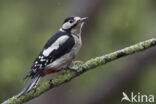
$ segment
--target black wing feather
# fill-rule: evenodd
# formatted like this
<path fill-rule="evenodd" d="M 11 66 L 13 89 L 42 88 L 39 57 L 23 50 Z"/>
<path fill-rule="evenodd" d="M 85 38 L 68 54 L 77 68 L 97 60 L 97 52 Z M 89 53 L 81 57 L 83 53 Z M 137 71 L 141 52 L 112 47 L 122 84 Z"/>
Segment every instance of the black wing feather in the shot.
<path fill-rule="evenodd" d="M 59 48 L 58 49 L 53 51 L 50 55 L 52 57 L 53 61 L 54 61 L 67 53 L 70 52 L 70 51 L 74 45 L 75 44 L 74 39 L 71 35 L 64 44 L 60 44 Z"/>
<path fill-rule="evenodd" d="M 44 49 L 46 49 L 50 46 L 60 37 L 64 35 L 69 35 L 71 33 L 59 31 L 55 33 L 47 42 L 44 47 Z"/>
<path fill-rule="evenodd" d="M 31 71 L 23 78 L 25 79 L 29 77 L 31 77 L 32 78 L 35 74 L 36 73 L 40 70 L 42 70 L 46 67 L 45 66 L 51 63 L 62 56 L 69 52 L 73 47 L 75 43 L 74 40 L 74 39 L 69 33 L 65 32 L 58 31 L 60 32 L 58 32 L 50 38 L 46 44 L 45 43 L 44 49 L 46 49 L 50 46 L 60 37 L 64 35 L 68 35 L 70 37 L 62 44 L 60 44 L 59 48 L 55 50 L 52 51 L 49 56 L 45 57 L 42 53 L 44 52 L 42 50 L 39 55 L 34 62 L 31 68 Z M 42 57 L 42 62 L 41 60 Z M 43 61 L 44 60 L 46 61 Z"/>

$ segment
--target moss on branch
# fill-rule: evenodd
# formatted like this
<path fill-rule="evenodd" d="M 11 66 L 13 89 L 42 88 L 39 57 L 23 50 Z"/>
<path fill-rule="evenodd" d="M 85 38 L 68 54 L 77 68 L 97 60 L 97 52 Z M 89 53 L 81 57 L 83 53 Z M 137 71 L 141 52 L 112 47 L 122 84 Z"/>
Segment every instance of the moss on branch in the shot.
<path fill-rule="evenodd" d="M 116 59 L 118 59 L 125 56 L 130 55 L 134 53 L 142 51 L 151 47 L 156 46 L 156 39 L 152 38 L 154 39 L 147 40 L 136 44 L 131 46 L 114 52 L 106 55 L 94 58 L 91 59 L 84 63 L 79 61 L 80 62 L 75 62 L 73 68 L 77 68 L 77 72 L 69 70 L 68 71 L 57 76 L 50 80 L 43 82 L 37 86 L 35 90 L 32 90 L 22 96 L 18 97 L 18 98 L 15 96 L 2 103 L 5 104 L 21 104 L 35 98 L 39 96 L 43 93 L 55 87 L 67 82 L 76 77 L 80 75 L 89 70 L 99 66 L 107 63 Z"/>

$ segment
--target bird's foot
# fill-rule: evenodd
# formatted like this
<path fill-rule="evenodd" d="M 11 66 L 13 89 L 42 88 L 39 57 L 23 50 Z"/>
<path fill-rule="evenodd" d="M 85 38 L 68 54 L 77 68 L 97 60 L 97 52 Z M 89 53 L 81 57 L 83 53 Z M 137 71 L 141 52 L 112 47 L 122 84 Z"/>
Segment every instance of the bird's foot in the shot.
<path fill-rule="evenodd" d="M 78 72 L 77 68 L 67 67 L 67 70 L 74 71 L 74 72 Z"/>
<path fill-rule="evenodd" d="M 79 69 L 83 67 L 80 65 L 76 67 L 68 67 L 67 70 L 74 71 L 78 76 L 80 73 Z"/>

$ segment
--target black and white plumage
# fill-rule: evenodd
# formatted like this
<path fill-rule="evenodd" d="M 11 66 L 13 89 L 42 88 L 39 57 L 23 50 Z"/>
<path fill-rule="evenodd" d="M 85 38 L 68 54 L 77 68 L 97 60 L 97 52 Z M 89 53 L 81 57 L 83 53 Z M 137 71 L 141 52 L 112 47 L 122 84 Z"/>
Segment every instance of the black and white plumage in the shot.
<path fill-rule="evenodd" d="M 54 34 L 48 41 L 45 45 L 43 49 L 40 53 L 39 55 L 34 62 L 29 73 L 24 77 L 24 79 L 29 78 L 31 78 L 31 80 L 29 83 L 22 92 L 17 95 L 20 96 L 27 92 L 33 87 L 36 85 L 39 80 L 41 76 L 46 76 L 44 75 L 48 74 L 60 71 L 60 70 L 65 69 L 70 65 L 72 61 L 80 50 L 82 44 L 81 39 L 81 30 L 85 21 L 87 18 L 88 17 L 81 18 L 77 16 L 73 16 L 65 19 L 63 24 L 59 31 Z"/>

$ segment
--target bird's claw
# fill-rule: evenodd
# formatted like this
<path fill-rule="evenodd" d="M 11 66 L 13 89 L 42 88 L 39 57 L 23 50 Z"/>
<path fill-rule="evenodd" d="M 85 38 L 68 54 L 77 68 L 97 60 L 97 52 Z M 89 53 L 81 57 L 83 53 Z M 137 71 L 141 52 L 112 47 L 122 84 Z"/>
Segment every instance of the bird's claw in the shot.
<path fill-rule="evenodd" d="M 68 70 L 74 71 L 76 74 L 76 75 L 80 75 L 79 69 L 83 67 L 80 65 L 78 66 L 73 68 L 69 67 L 68 66 Z"/>
<path fill-rule="evenodd" d="M 77 68 L 74 68 L 68 67 L 67 70 L 74 71 L 74 72 L 78 72 Z"/>

